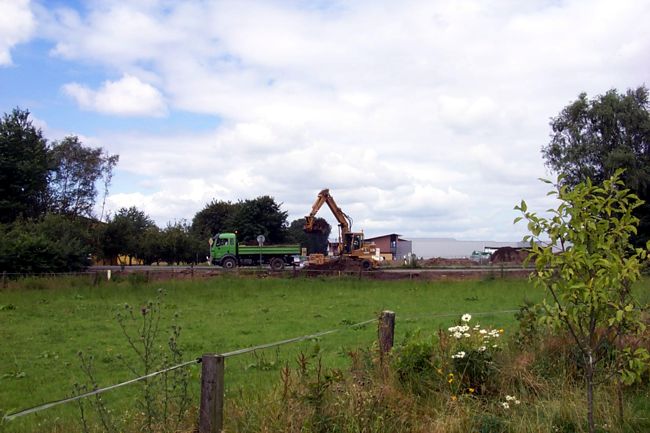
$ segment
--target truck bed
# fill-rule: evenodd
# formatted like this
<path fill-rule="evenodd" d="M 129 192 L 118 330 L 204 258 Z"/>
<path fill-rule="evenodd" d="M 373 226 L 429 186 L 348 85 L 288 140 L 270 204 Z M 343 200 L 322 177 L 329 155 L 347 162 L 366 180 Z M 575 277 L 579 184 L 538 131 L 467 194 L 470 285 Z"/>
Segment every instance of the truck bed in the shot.
<path fill-rule="evenodd" d="M 239 245 L 239 255 L 260 255 L 258 254 L 267 255 L 298 255 L 301 253 L 301 249 L 300 245 L 281 245 L 257 246 L 253 246 Z"/>

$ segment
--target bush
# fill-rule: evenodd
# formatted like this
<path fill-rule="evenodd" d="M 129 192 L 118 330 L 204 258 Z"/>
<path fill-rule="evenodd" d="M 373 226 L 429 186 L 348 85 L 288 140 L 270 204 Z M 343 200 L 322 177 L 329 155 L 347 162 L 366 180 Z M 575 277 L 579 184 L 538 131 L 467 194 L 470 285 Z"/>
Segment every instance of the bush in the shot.
<path fill-rule="evenodd" d="M 436 380 L 442 373 L 440 365 L 436 366 L 434 361 L 435 357 L 434 352 L 435 348 L 433 336 L 427 341 L 421 338 L 418 331 L 414 335 L 406 337 L 404 342 L 393 350 L 393 361 L 392 366 L 401 383 L 413 392 L 420 394 L 430 391 L 434 386 Z"/>
<path fill-rule="evenodd" d="M 81 271 L 90 265 L 90 255 L 91 251 L 88 227 L 84 222 L 72 220 L 64 216 L 50 214 L 39 220 L 17 221 L 10 225 L 0 226 L 0 271 L 5 271 L 9 273 L 25 273 L 29 274 L 46 273 L 73 272 Z"/>

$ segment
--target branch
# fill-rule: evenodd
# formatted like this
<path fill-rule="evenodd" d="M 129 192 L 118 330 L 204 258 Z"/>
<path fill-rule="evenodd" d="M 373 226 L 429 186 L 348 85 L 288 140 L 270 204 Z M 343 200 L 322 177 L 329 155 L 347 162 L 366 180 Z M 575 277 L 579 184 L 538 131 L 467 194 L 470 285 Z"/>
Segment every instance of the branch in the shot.
<path fill-rule="evenodd" d="M 580 350 L 584 355 L 588 355 L 589 352 L 582 346 L 581 342 L 569 320 L 568 317 L 551 285 L 549 285 L 548 288 L 555 302 L 558 307 L 560 313 L 560 316 L 567 326 L 577 345 Z"/>

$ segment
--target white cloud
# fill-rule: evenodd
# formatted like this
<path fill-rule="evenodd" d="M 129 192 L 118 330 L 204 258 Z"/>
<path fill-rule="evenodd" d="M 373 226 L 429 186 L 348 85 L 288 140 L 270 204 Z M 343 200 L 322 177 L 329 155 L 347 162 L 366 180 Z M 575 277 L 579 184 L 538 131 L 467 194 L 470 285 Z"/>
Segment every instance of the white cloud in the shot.
<path fill-rule="evenodd" d="M 32 13 L 30 9 L 30 0 L 0 0 L 0 66 L 12 65 L 12 60 L 10 51 L 15 45 L 30 39 L 35 27 L 35 21 Z"/>
<path fill-rule="evenodd" d="M 96 91 L 77 83 L 70 83 L 63 86 L 63 91 L 77 102 L 82 109 L 103 113 L 127 116 L 152 116 L 157 117 L 165 115 L 167 111 L 164 99 L 160 92 L 153 86 L 140 80 L 139 78 L 126 74 L 119 81 L 105 81 L 100 88 Z"/>
<path fill-rule="evenodd" d="M 64 88 L 83 108 L 112 114 L 163 115 L 169 110 L 213 115 L 221 120 L 215 130 L 199 134 L 188 129 L 174 134 L 114 133 L 95 138 L 99 144 L 120 156 L 120 170 L 147 176 L 147 188 L 110 197 L 115 205 L 126 202 L 142 206 L 161 223 L 177 218 L 189 218 L 212 198 L 231 200 L 265 194 L 276 196 L 295 219 L 306 214 L 320 188 L 330 187 L 340 205 L 355 218 L 357 228 L 422 236 L 488 237 L 500 241 L 519 237 L 521 228 L 512 227 L 513 206 L 522 198 L 544 206 L 546 188 L 536 180 L 547 175 L 539 150 L 548 140 L 548 119 L 584 90 L 592 96 L 614 87 L 624 90 L 647 82 L 650 65 L 650 32 L 641 17 L 650 15 L 650 1 L 568 0 L 563 2 L 499 0 L 373 2 L 199 1 L 172 2 L 151 0 L 133 2 L 113 1 L 89 4 L 87 13 L 64 8 L 53 11 L 44 32 L 54 43 L 53 56 L 104 67 L 108 74 L 124 74 L 122 80 L 104 83 L 97 91 L 73 82 Z"/>

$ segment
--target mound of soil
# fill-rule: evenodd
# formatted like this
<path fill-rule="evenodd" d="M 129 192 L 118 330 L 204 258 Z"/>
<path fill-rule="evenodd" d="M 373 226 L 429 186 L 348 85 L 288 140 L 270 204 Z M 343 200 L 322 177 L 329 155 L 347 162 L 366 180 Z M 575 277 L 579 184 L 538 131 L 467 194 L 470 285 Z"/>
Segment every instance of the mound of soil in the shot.
<path fill-rule="evenodd" d="M 511 247 L 501 247 L 494 252 L 491 256 L 490 261 L 492 263 L 514 263 L 519 264 L 523 263 L 527 256 L 528 256 L 528 252 L 524 249 Z"/>
<path fill-rule="evenodd" d="M 309 275 L 310 272 L 315 273 L 321 273 L 331 271 L 344 271 L 348 272 L 355 271 L 359 271 L 361 266 L 361 262 L 354 260 L 340 258 L 332 260 L 327 260 L 322 264 L 311 264 L 307 265 L 305 269 Z"/>
<path fill-rule="evenodd" d="M 424 267 L 441 267 L 449 266 L 468 267 L 477 265 L 478 263 L 467 258 L 454 258 L 456 259 L 444 258 L 439 257 L 425 260 L 419 262 L 420 265 Z"/>

